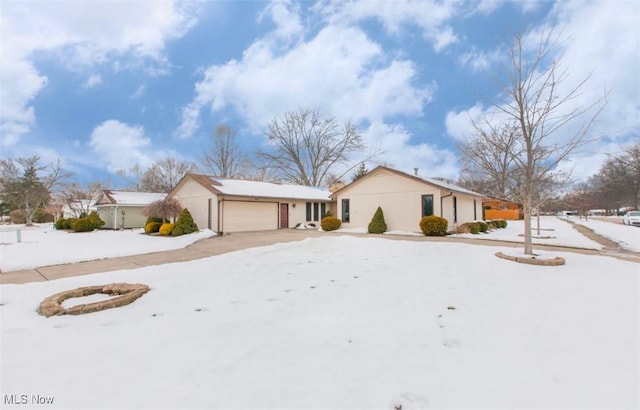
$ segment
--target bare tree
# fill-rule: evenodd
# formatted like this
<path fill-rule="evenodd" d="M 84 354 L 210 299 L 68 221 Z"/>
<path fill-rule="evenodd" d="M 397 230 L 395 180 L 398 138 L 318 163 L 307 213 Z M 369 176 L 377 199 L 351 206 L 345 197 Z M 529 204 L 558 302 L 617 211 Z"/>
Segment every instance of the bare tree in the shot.
<path fill-rule="evenodd" d="M 144 172 L 142 179 L 141 190 L 149 192 L 167 193 L 171 191 L 186 174 L 195 170 L 195 165 L 191 163 L 179 161 L 173 157 L 169 157 L 155 162 L 148 170 Z"/>
<path fill-rule="evenodd" d="M 237 140 L 235 131 L 228 126 L 219 124 L 212 135 L 212 145 L 209 151 L 204 154 L 203 162 L 207 170 L 214 175 L 226 178 L 230 178 L 237 177 L 243 160 Z"/>
<path fill-rule="evenodd" d="M 33 218 L 38 209 L 42 209 L 49 203 L 52 189 L 72 174 L 63 170 L 60 158 L 54 163 L 47 165 L 40 164 L 40 158 L 37 154 L 31 157 L 12 159 L 14 158 L 0 159 L 0 193 L 3 203 L 8 204 L 10 208 L 24 210 L 26 217 L 26 225 L 32 225 Z"/>
<path fill-rule="evenodd" d="M 456 144 L 461 154 L 465 166 L 461 174 L 462 179 L 468 187 L 484 194 L 502 198 L 508 198 L 513 196 L 514 187 L 518 185 L 514 172 L 515 164 L 514 153 L 516 154 L 519 133 L 518 126 L 512 121 L 501 121 L 496 124 L 486 119 L 480 123 L 472 122 L 475 132 L 473 137 L 464 141 L 457 141 Z"/>
<path fill-rule="evenodd" d="M 541 186 L 555 170 L 559 163 L 586 142 L 586 136 L 595 119 L 604 107 L 605 97 L 587 106 L 580 105 L 576 100 L 580 91 L 587 82 L 589 77 L 568 88 L 562 86 L 568 78 L 568 70 L 561 67 L 562 56 L 559 52 L 558 41 L 552 31 L 542 31 L 536 40 L 532 31 L 515 34 L 509 50 L 509 58 L 508 65 L 500 84 L 502 100 L 492 104 L 509 125 L 516 124 L 515 140 L 510 148 L 503 148 L 518 178 L 518 189 L 514 193 L 515 199 L 522 203 L 524 214 L 524 254 L 532 254 L 531 216 L 537 194 L 542 191 Z M 477 152 L 478 155 L 493 155 L 488 148 Z M 532 54 L 528 47 L 532 39 L 536 46 Z M 484 124 L 472 123 L 477 132 Z M 482 119 L 484 123 L 492 123 L 491 118 Z"/>
<path fill-rule="evenodd" d="M 142 180 L 144 173 L 140 165 L 136 164 L 128 169 L 121 169 L 116 172 L 116 175 L 126 180 L 127 186 L 122 189 L 129 191 L 138 192 L 142 190 Z"/>
<path fill-rule="evenodd" d="M 267 135 L 269 146 L 269 150 L 259 151 L 257 155 L 268 162 L 269 166 L 277 170 L 285 180 L 298 184 L 309 186 L 322 186 L 329 173 L 338 165 L 346 166 L 347 170 L 342 175 L 354 169 L 361 161 L 355 164 L 349 164 L 349 154 L 363 151 L 366 147 L 362 137 L 353 123 L 349 122 L 340 125 L 335 118 L 322 119 L 317 110 L 312 111 L 303 109 L 294 112 L 286 112 L 282 118 L 276 118 L 270 123 Z"/>
<path fill-rule="evenodd" d="M 183 209 L 180 203 L 177 199 L 173 198 L 165 198 L 165 199 L 153 202 L 144 208 L 142 212 L 144 216 L 150 217 L 154 217 L 161 218 L 163 222 L 167 222 L 171 220 L 175 221 L 176 217 L 178 217 Z"/>
<path fill-rule="evenodd" d="M 635 144 L 626 148 L 622 154 L 616 158 L 616 161 L 622 174 L 620 179 L 621 183 L 621 191 L 622 191 L 626 201 L 635 209 L 640 209 L 640 142 L 636 142 Z"/>
<path fill-rule="evenodd" d="M 74 213 L 73 217 L 80 217 L 83 215 L 87 215 L 91 212 L 91 208 L 95 205 L 95 201 L 102 190 L 106 188 L 105 184 L 99 182 L 87 183 L 84 187 L 77 183 L 65 184 L 61 193 L 61 199 L 68 207 Z"/>

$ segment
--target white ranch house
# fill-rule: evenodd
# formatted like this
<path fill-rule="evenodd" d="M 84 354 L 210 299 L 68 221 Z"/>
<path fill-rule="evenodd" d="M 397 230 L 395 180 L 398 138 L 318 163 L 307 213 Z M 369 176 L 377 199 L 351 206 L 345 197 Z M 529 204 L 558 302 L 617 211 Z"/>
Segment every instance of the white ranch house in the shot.
<path fill-rule="evenodd" d="M 319 225 L 320 220 L 329 209 L 335 216 L 335 205 L 331 199 L 329 191 L 321 188 L 256 181 L 222 178 L 200 174 L 188 173 L 168 195 L 179 200 L 183 207 L 188 208 L 194 220 L 199 228 L 208 228 L 219 233 L 268 230 L 288 228 L 295 228 L 298 224 L 315 222 Z"/>
<path fill-rule="evenodd" d="M 366 228 L 370 222 L 374 213 L 379 206 L 382 208 L 387 226 L 389 231 L 394 230 L 412 232 L 420 232 L 419 221 L 423 216 L 434 215 L 447 218 L 449 231 L 464 222 L 482 219 L 482 201 L 486 196 L 443 181 L 409 174 L 387 167 L 379 166 L 362 177 L 334 192 L 331 197 L 336 200 L 337 212 L 336 216 L 342 220 L 342 227 Z"/>

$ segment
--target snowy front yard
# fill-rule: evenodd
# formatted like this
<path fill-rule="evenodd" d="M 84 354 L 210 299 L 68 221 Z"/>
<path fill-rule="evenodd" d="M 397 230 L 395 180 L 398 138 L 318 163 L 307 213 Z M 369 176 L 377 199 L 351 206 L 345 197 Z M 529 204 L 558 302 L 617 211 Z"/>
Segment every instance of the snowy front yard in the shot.
<path fill-rule="evenodd" d="M 361 408 L 372 409 L 465 408 L 638 408 L 640 299 L 638 264 L 605 257 L 564 253 L 568 264 L 558 267 L 529 266 L 502 260 L 492 254 L 502 249 L 456 243 L 396 241 L 328 235 L 321 238 L 246 250 L 194 261 L 21 285 L 1 285 L 0 292 L 2 394 L 52 396 L 55 402 L 46 408 L 208 408 L 242 409 L 287 408 Z M 60 290 L 114 282 L 146 283 L 153 289 L 129 306 L 81 316 L 41 317 L 35 311 L 42 299 Z"/>
<path fill-rule="evenodd" d="M 69 263 L 113 257 L 118 257 L 183 248 L 200 239 L 215 236 L 214 232 L 204 229 L 197 233 L 176 237 L 165 237 L 145 235 L 143 229 L 137 229 L 118 231 L 108 230 L 80 233 L 56 230 L 52 228 L 51 224 L 37 224 L 32 227 L 26 227 L 22 225 L 8 225 L 0 226 L 0 272 L 12 271 L 56 264 Z M 21 243 L 17 241 L 17 229 L 21 230 L 20 235 Z"/>

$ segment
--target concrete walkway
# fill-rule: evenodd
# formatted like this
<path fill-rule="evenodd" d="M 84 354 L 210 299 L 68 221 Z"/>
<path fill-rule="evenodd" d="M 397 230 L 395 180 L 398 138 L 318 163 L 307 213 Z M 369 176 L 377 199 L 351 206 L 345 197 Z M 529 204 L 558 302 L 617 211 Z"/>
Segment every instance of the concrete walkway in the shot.
<path fill-rule="evenodd" d="M 311 237 L 319 237 L 329 235 L 347 235 L 365 237 L 372 237 L 367 234 L 329 233 L 310 230 L 283 229 L 271 231 L 232 233 L 228 235 L 200 240 L 182 249 L 144 254 L 74 263 L 40 267 L 32 269 L 0 273 L 0 284 L 19 284 L 32 282 L 53 280 L 63 278 L 117 270 L 132 269 L 169 263 L 188 261 L 245 249 L 256 247 L 302 240 Z M 384 235 L 384 239 L 398 240 L 449 242 L 457 242 L 496 247 L 509 247 L 518 248 L 524 246 L 519 243 L 457 237 L 453 235 L 444 237 L 403 236 L 395 235 Z M 535 249 L 608 256 L 635 262 L 640 262 L 640 254 L 622 251 L 614 252 L 610 249 L 603 251 L 543 245 L 534 245 Z M 591 238 L 598 237 L 595 233 L 591 232 Z"/>

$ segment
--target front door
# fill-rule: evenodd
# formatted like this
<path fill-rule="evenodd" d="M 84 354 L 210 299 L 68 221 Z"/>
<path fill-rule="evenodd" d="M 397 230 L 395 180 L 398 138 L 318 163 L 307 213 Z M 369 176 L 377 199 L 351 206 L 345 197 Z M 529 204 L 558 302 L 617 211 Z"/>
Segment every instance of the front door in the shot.
<path fill-rule="evenodd" d="M 285 229 L 289 227 L 288 212 L 288 203 L 281 203 L 280 206 L 280 229 Z"/>

